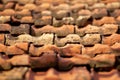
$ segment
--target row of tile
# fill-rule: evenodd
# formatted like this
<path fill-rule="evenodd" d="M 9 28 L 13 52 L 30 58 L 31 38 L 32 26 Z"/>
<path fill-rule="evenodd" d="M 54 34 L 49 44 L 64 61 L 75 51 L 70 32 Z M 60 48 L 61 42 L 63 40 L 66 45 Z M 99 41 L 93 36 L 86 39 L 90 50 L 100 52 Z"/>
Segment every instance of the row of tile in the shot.
<path fill-rule="evenodd" d="M 119 60 L 120 52 L 119 47 L 120 49 L 120 43 L 115 43 L 115 44 L 111 46 L 100 44 L 96 44 L 95 46 L 91 47 L 84 47 L 83 45 L 79 44 L 69 44 L 63 47 L 57 47 L 54 45 L 48 45 L 40 47 L 36 47 L 32 44 L 26 43 L 17 43 L 17 44 L 10 46 L 6 46 L 2 44 L 0 44 L 0 51 L 1 55 L 0 66 L 1 66 L 0 68 L 6 69 L 10 69 L 12 65 L 15 66 L 29 66 L 33 69 L 39 68 L 41 69 L 53 67 L 56 67 L 61 70 L 67 69 L 71 69 L 73 66 L 80 65 L 89 65 L 92 67 L 100 68 L 103 67 L 114 67 L 115 64 L 115 67 L 119 66 Z M 9 57 L 9 56 L 13 56 L 14 57 Z"/>
<path fill-rule="evenodd" d="M 92 47 L 86 47 L 81 44 L 67 44 L 66 46 L 62 47 L 58 47 L 55 45 L 45 45 L 41 47 L 39 46 L 35 46 L 32 44 L 24 42 L 25 43 L 17 43 L 13 45 L 9 46 L 6 46 L 2 44 L 0 44 L 1 48 L 0 51 L 1 53 L 5 53 L 7 55 L 17 55 L 26 54 L 30 54 L 32 56 L 40 56 L 42 53 L 47 52 L 51 52 L 51 51 L 55 53 L 57 53 L 62 56 L 69 57 L 73 56 L 77 54 L 79 55 L 80 54 L 84 54 L 82 55 L 86 54 L 90 56 L 94 56 L 98 54 L 100 54 L 104 53 L 102 54 L 106 53 L 104 54 L 116 53 L 116 55 L 119 55 L 119 51 L 120 43 L 116 42 L 117 43 L 113 43 L 115 44 L 111 46 L 103 44 L 96 44 Z"/>
<path fill-rule="evenodd" d="M 107 79 L 112 80 L 119 80 L 120 78 L 119 74 L 120 74 L 118 70 L 112 69 L 111 71 L 107 72 L 97 72 L 91 69 L 91 72 L 90 72 L 84 67 L 76 67 L 69 71 L 65 72 L 60 72 L 52 68 L 51 68 L 45 72 L 41 71 L 40 72 L 36 72 L 30 71 L 32 70 L 26 67 L 21 67 L 19 68 L 13 68 L 12 70 L 8 71 L 4 71 L 0 73 L 0 79 L 3 80 L 67 80 L 65 79 L 74 80 L 109 80 Z"/>
<path fill-rule="evenodd" d="M 20 55 L 14 55 L 13 57 L 9 58 L 9 56 L 1 55 L 0 60 L 0 70 L 4 71 L 5 70 L 9 70 L 13 67 L 19 66 L 17 67 L 24 66 L 29 67 L 34 70 L 40 70 L 38 69 L 42 70 L 51 68 L 55 68 L 59 70 L 69 70 L 73 68 L 75 66 L 89 66 L 91 68 L 98 68 L 98 69 L 100 68 L 104 70 L 108 68 L 117 68 L 118 70 L 120 69 L 119 66 L 120 66 L 119 64 L 120 62 L 118 58 L 119 56 L 114 55 L 116 54 L 99 54 L 93 57 L 87 56 L 89 55 L 81 54 L 83 55 L 79 54 L 74 54 L 74 56 L 69 58 L 62 57 L 61 58 L 59 54 L 57 54 L 51 50 L 47 51 L 49 50 L 43 52 L 37 57 L 30 56 L 26 54 Z M 65 53 L 67 54 L 69 55 L 69 53 Z M 13 50 L 10 51 L 13 52 Z M 17 51 L 16 54 L 18 54 Z M 65 50 L 63 51 L 65 52 Z M 15 54 L 14 52 L 13 54 Z M 8 55 L 10 55 L 9 53 Z M 64 53 L 63 54 L 64 56 Z"/>
<path fill-rule="evenodd" d="M 109 14 L 111 14 L 111 17 L 105 17 L 110 15 L 108 15 L 108 14 L 107 10 L 105 9 L 96 9 L 92 12 L 91 12 L 88 10 L 80 10 L 78 14 L 72 14 L 69 12 L 63 10 L 59 11 L 56 12 L 58 13 L 52 13 L 48 11 L 44 11 L 41 13 L 42 12 L 36 13 L 33 12 L 31 15 L 31 12 L 25 9 L 21 11 L 19 11 L 15 13 L 13 10 L 9 9 L 5 9 L 5 11 L 1 12 L 0 13 L 1 17 L 0 15 L 0 21 L 1 25 L 3 23 L 11 22 L 26 23 L 33 24 L 37 26 L 44 26 L 49 24 L 50 25 L 56 26 L 60 26 L 64 24 L 74 24 L 72 25 L 76 24 L 78 26 L 84 26 L 88 24 L 99 25 L 101 25 L 107 23 L 111 23 L 115 24 L 118 23 L 119 25 L 120 21 L 120 18 L 119 20 L 120 14 L 119 15 L 120 11 L 119 9 L 116 9 L 114 12 L 110 13 Z M 12 15 L 14 16 L 11 16 Z M 95 18 L 97 19 L 94 19 Z M 99 18 L 101 19 L 98 19 Z"/>
<path fill-rule="evenodd" d="M 91 46 L 99 43 L 108 45 L 112 45 L 116 43 L 116 42 L 120 42 L 120 34 L 117 34 L 115 33 L 109 36 L 101 36 L 101 35 L 97 33 L 91 34 L 90 33 L 85 35 L 82 37 L 81 37 L 77 34 L 68 34 L 66 37 L 60 38 L 55 34 L 50 33 L 48 34 L 49 33 L 44 34 L 46 33 L 42 34 L 41 36 L 35 37 L 28 34 L 23 34 L 16 37 L 13 36 L 9 34 L 0 34 L 0 43 L 7 45 L 14 45 L 15 43 L 24 42 L 32 43 L 36 46 L 41 46 L 51 44 L 53 44 L 59 47 L 65 46 L 65 45 L 70 43 L 77 44 L 81 44 L 85 46 Z"/>
<path fill-rule="evenodd" d="M 0 24 L 0 32 L 2 33 L 6 33 L 4 34 L 9 33 L 11 33 L 9 34 L 14 35 L 29 34 L 35 36 L 40 36 L 45 33 L 53 33 L 57 35 L 59 37 L 64 37 L 70 34 L 78 34 L 80 36 L 84 36 L 86 34 L 93 34 L 97 33 L 95 34 L 106 35 L 110 35 L 115 33 L 119 33 L 119 26 L 116 24 L 107 24 L 107 20 L 106 23 L 104 25 L 100 26 L 88 25 L 82 28 L 77 27 L 79 26 L 69 25 L 64 25 L 60 27 L 56 27 L 48 25 L 41 27 L 37 27 L 33 25 L 31 26 L 28 24 L 22 24 L 18 26 L 12 26 L 8 24 Z"/>
<path fill-rule="evenodd" d="M 77 9 L 75 10 L 83 8 L 88 9 L 100 8 L 103 7 L 101 8 L 115 9 L 120 7 L 119 3 L 120 1 L 118 0 L 113 0 L 113 3 L 112 0 L 111 1 L 110 3 L 106 3 L 100 2 L 100 0 L 99 1 L 98 3 L 98 0 L 93 0 L 95 1 L 90 0 L 82 1 L 78 0 L 74 1 L 75 0 L 71 1 L 73 0 L 69 1 L 69 0 L 68 1 L 64 0 L 55 0 L 57 1 L 49 0 L 51 1 L 45 0 L 47 1 L 43 0 L 28 0 L 30 1 L 26 0 L 19 0 L 21 1 L 15 0 L 10 0 L 12 1 L 6 0 L 1 0 L 5 3 L 3 4 L 1 4 L 1 9 L 2 7 L 6 9 L 9 8 L 16 8 L 14 9 L 19 8 L 15 6 L 16 2 L 18 2 L 17 6 L 18 5 L 20 5 L 23 7 L 18 9 L 20 9 L 25 8 L 30 9 L 31 6 L 31 9 L 36 9 L 37 7 L 35 6 L 39 6 L 39 8 L 48 9 L 63 9 L 63 8 L 68 10 L 69 9 Z M 26 4 L 21 4 L 23 3 L 28 3 Z"/>

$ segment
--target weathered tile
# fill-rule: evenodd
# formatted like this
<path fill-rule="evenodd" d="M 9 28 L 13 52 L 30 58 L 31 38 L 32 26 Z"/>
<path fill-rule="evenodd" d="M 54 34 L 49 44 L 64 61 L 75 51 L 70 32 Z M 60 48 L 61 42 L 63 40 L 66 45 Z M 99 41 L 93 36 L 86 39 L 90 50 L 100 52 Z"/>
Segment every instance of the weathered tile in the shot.
<path fill-rule="evenodd" d="M 29 55 L 18 55 L 14 56 L 10 59 L 7 61 L 9 62 L 14 66 L 29 66 L 30 65 L 29 60 Z"/>
<path fill-rule="evenodd" d="M 44 33 L 56 33 L 57 35 L 58 36 L 62 36 L 60 37 L 64 36 L 68 36 L 66 35 L 74 33 L 74 26 L 72 25 L 64 25 L 58 28 L 56 28 L 52 26 L 46 25 L 48 26 L 45 26 L 41 28 L 37 28 L 34 26 L 32 26 L 32 35 L 38 36 Z"/>
<path fill-rule="evenodd" d="M 120 35 L 118 34 L 112 34 L 111 36 L 105 37 L 103 38 L 102 42 L 103 44 L 112 45 L 117 42 L 120 42 Z"/>

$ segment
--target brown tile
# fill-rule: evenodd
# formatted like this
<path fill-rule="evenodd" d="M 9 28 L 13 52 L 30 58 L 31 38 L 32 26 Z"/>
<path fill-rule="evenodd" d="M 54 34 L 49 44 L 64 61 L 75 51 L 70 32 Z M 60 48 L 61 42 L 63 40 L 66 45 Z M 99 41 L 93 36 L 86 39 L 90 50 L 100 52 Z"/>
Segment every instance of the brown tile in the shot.
<path fill-rule="evenodd" d="M 78 16 L 78 18 L 76 20 L 76 25 L 79 26 L 86 26 L 88 23 L 88 18 L 89 20 L 90 16 Z"/>
<path fill-rule="evenodd" d="M 39 57 L 31 57 L 30 60 L 30 64 L 32 69 L 44 69 L 52 67 L 55 67 L 57 58 L 55 53 L 53 52 L 46 52 L 40 55 L 42 56 Z"/>
<path fill-rule="evenodd" d="M 120 16 L 120 9 L 115 9 L 110 15 L 114 17 L 116 17 Z"/>
<path fill-rule="evenodd" d="M 92 17 L 95 18 L 101 18 L 108 15 L 107 10 L 108 9 L 102 8 L 104 9 L 99 8 L 101 9 L 94 9 L 92 12 Z"/>
<path fill-rule="evenodd" d="M 60 57 L 58 57 L 58 60 L 56 68 L 59 70 L 63 70 L 61 71 L 67 70 L 71 70 L 72 69 L 74 65 L 72 61 L 68 59 Z"/>
<path fill-rule="evenodd" d="M 34 21 L 35 26 L 42 26 L 51 25 L 52 23 L 52 16 L 43 16 L 39 19 L 35 19 L 35 23 Z"/>
<path fill-rule="evenodd" d="M 22 24 L 19 26 L 12 26 L 10 33 L 11 34 L 15 35 L 28 34 L 30 33 L 30 25 L 26 24 Z"/>

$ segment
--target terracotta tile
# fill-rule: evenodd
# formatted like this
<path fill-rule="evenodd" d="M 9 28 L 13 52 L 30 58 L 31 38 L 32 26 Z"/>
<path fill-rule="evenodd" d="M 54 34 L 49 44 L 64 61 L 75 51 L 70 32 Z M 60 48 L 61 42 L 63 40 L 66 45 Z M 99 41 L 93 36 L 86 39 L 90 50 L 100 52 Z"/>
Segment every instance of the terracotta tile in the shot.
<path fill-rule="evenodd" d="M 107 79 L 111 80 L 115 80 L 113 79 L 118 80 L 120 79 L 119 73 L 120 72 L 114 69 L 108 72 L 97 72 L 99 73 L 95 72 L 94 73 L 94 78 L 92 79 L 97 80 L 109 80 Z"/>
<path fill-rule="evenodd" d="M 85 80 L 91 80 L 91 75 L 90 74 L 85 67 L 77 67 L 79 68 L 76 67 L 70 70 L 71 71 L 63 72 L 59 72 L 53 69 L 49 69 L 46 73 L 40 73 L 42 72 L 35 73 L 34 79 L 37 80 L 41 79 L 42 80 L 52 80 L 50 79 L 55 80 L 67 80 L 65 79 L 74 80 L 78 80 L 76 79 L 81 80 L 87 79 Z M 45 76 L 41 76 L 44 74 L 45 74 Z M 85 74 L 87 75 L 84 75 Z"/>
<path fill-rule="evenodd" d="M 74 64 L 72 65 L 77 65 L 78 66 L 90 64 L 90 63 L 92 60 L 92 58 L 90 56 L 86 55 L 74 55 L 73 57 L 68 59 L 69 60 Z"/>
<path fill-rule="evenodd" d="M 0 73 L 0 79 L 3 80 L 8 80 L 6 79 L 15 80 L 23 80 L 25 78 L 23 77 L 28 70 L 28 68 L 26 67 L 20 67 L 18 68 L 13 68 L 13 69 L 8 71 L 4 71 Z M 14 73 L 14 74 L 13 75 L 13 73 Z"/>
<path fill-rule="evenodd" d="M 59 20 L 65 17 L 69 17 L 69 12 L 66 10 L 58 10 L 58 12 L 57 10 L 53 16 L 57 19 Z"/>
<path fill-rule="evenodd" d="M 81 16 L 91 16 L 91 14 L 92 14 L 90 10 L 81 9 L 83 10 L 79 10 L 78 15 Z"/>
<path fill-rule="evenodd" d="M 8 2 L 4 7 L 4 9 L 13 9 L 15 4 L 14 2 Z"/>
<path fill-rule="evenodd" d="M 92 60 L 91 62 L 93 65 L 94 63 L 96 68 L 103 67 L 113 67 L 115 63 L 115 55 L 113 54 L 100 54 L 102 55 L 98 55 L 93 58 L 93 62 Z"/>
<path fill-rule="evenodd" d="M 96 44 L 92 47 L 86 47 L 83 53 L 81 54 L 86 54 L 92 57 L 99 54 L 108 54 L 112 53 L 112 50 L 110 46 L 102 44 Z"/>
<path fill-rule="evenodd" d="M 34 4 L 33 4 L 28 3 L 24 5 L 23 9 L 34 10 L 38 7 Z"/>
<path fill-rule="evenodd" d="M 59 36 L 66 36 L 66 35 L 74 33 L 74 26 L 72 25 L 64 25 L 58 28 L 56 28 L 52 26 L 46 25 L 48 26 L 45 26 L 41 28 L 37 28 L 34 26 L 32 26 L 32 35 L 34 35 L 38 36 L 42 34 L 43 33 L 56 33 L 58 37 Z M 63 32 L 64 32 L 64 33 L 63 34 Z"/>
<path fill-rule="evenodd" d="M 83 46 L 79 44 L 68 44 L 65 46 L 60 48 L 60 55 L 63 56 L 71 56 L 78 55 L 82 54 L 82 48 Z"/>
<path fill-rule="evenodd" d="M 6 52 L 7 55 L 15 55 L 24 54 L 28 53 L 28 43 L 17 43 L 14 45 L 8 46 Z"/>
<path fill-rule="evenodd" d="M 0 31 L 3 32 L 10 32 L 11 28 L 12 27 L 8 24 L 0 24 Z"/>
<path fill-rule="evenodd" d="M 111 36 L 105 37 L 103 38 L 102 42 L 103 44 L 112 45 L 117 42 L 120 42 L 120 38 L 119 40 L 120 36 L 119 38 L 120 35 L 118 34 L 112 34 Z"/>
<path fill-rule="evenodd" d="M 0 45 L 0 52 L 6 52 L 7 47 L 5 45 L 1 44 Z"/>
<path fill-rule="evenodd" d="M 19 21 L 22 23 L 34 23 L 34 21 L 32 17 L 33 16 L 27 16 L 25 17 L 21 17 L 23 18 Z"/>
<path fill-rule="evenodd" d="M 92 12 L 92 17 L 95 18 L 101 18 L 108 15 L 107 10 L 108 9 L 102 8 L 104 9 L 99 8 L 101 9 L 94 9 Z"/>
<path fill-rule="evenodd" d="M 33 0 L 19 0 L 18 3 L 20 4 L 24 4 L 33 3 L 35 1 Z"/>
<path fill-rule="evenodd" d="M 4 11 L 0 11 L 0 15 L 5 16 L 10 16 L 15 15 L 15 11 L 12 9 L 5 9 Z"/>
<path fill-rule="evenodd" d="M 70 7 L 71 11 L 75 11 L 76 12 L 80 10 L 80 9 L 84 9 L 87 5 L 88 4 L 81 3 L 77 3 L 71 6 Z"/>
<path fill-rule="evenodd" d="M 39 56 L 43 54 L 44 53 L 53 53 L 51 54 L 55 53 L 59 53 L 59 48 L 57 46 L 53 45 L 46 45 L 42 47 L 36 48 L 32 45 L 30 47 L 31 55 L 34 56 Z"/>
<path fill-rule="evenodd" d="M 9 62 L 14 66 L 29 66 L 30 65 L 29 60 L 29 55 L 18 55 L 14 56 L 10 59 L 7 61 Z"/>
<path fill-rule="evenodd" d="M 12 68 L 10 67 L 12 67 L 10 63 L 1 57 L 0 58 L 0 70 L 8 70 Z"/>
<path fill-rule="evenodd" d="M 4 34 L 0 34 L 0 43 L 3 44 L 5 43 L 5 35 Z"/>
<path fill-rule="evenodd" d="M 99 26 L 105 24 L 115 24 L 116 22 L 114 17 L 103 17 L 102 19 L 98 20 L 96 20 L 94 19 L 92 24 L 94 25 L 98 25 Z"/>
<path fill-rule="evenodd" d="M 116 51 L 120 51 L 120 43 L 116 42 L 115 44 L 111 46 L 112 49 Z"/>
<path fill-rule="evenodd" d="M 19 19 L 24 16 L 31 16 L 31 12 L 27 9 L 24 9 L 20 11 L 16 11 L 15 15 L 17 19 L 18 18 Z"/>
<path fill-rule="evenodd" d="M 51 7 L 53 5 L 47 2 L 46 2 L 44 3 L 43 3 L 38 6 L 37 7 L 35 10 L 36 12 L 40 12 L 45 10 L 49 10 Z M 39 4 L 38 2 L 37 4 Z"/>
<path fill-rule="evenodd" d="M 106 5 L 103 3 L 96 3 L 91 6 L 87 8 L 91 9 L 89 10 L 99 9 L 106 8 Z"/>

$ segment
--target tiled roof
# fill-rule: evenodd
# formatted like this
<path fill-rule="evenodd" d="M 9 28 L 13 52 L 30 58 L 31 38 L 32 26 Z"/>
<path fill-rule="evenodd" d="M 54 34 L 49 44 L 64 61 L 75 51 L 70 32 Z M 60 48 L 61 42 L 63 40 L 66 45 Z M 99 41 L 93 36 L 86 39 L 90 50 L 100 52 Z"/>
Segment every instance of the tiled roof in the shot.
<path fill-rule="evenodd" d="M 120 40 L 120 0 L 0 0 L 0 80 L 120 80 Z"/>

